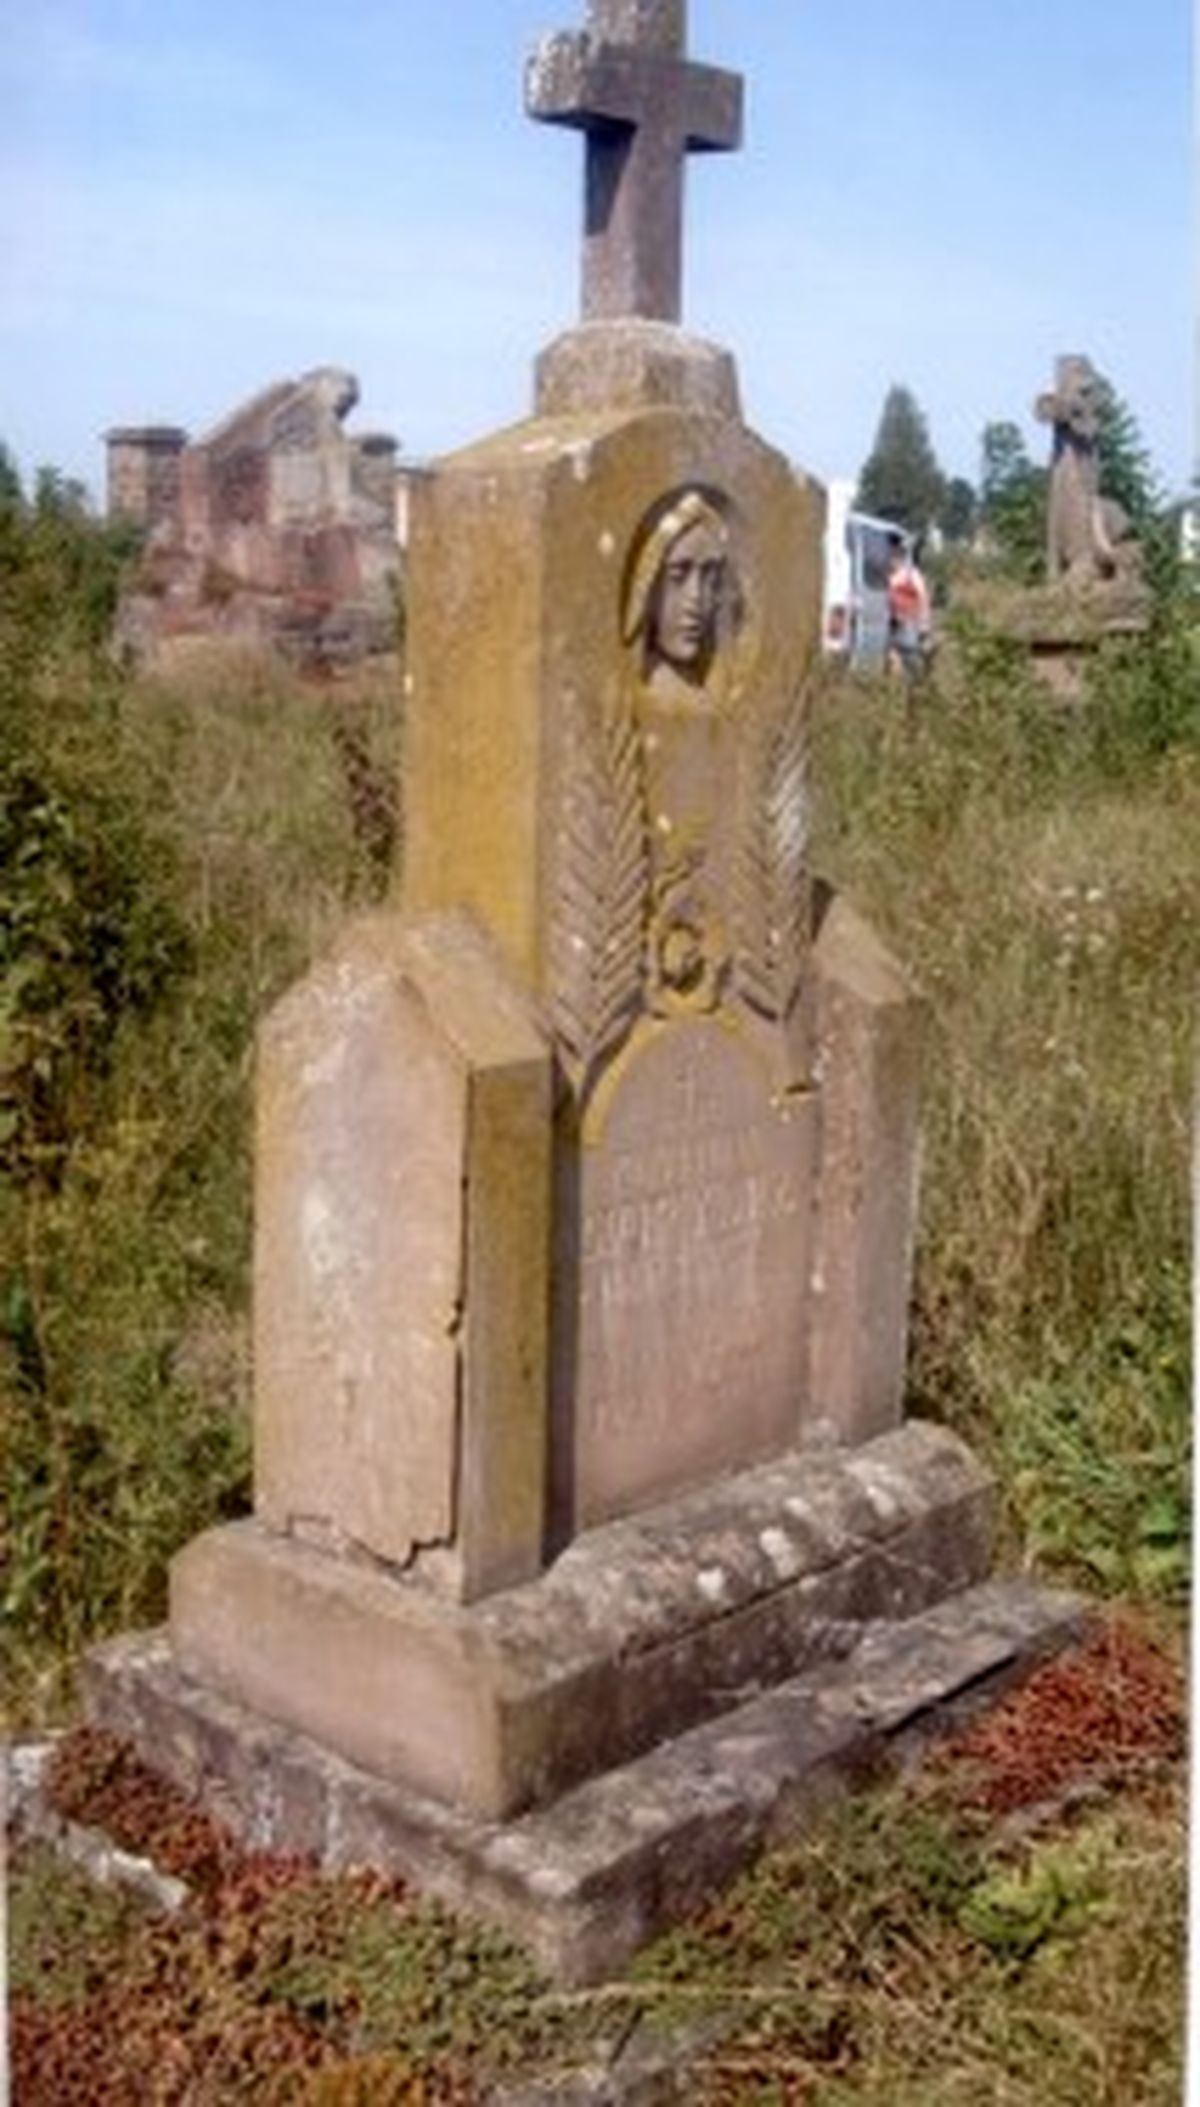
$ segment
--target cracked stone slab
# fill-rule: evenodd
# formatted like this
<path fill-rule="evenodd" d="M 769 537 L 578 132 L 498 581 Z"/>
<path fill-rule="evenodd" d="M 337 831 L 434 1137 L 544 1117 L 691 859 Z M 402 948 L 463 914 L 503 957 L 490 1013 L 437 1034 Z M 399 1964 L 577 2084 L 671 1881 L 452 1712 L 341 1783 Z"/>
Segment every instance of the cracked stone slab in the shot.
<path fill-rule="evenodd" d="M 425 1585 L 421 1575 L 331 1553 L 248 1520 L 208 1532 L 182 1551 L 172 1568 L 170 1629 L 176 1661 L 185 1672 L 253 1712 L 291 1727 L 364 1768 L 492 1819 L 517 1815 L 806 1669 L 849 1653 L 872 1623 L 904 1618 L 983 1578 L 990 1565 L 994 1503 L 992 1482 L 962 1442 L 946 1429 L 912 1421 L 857 1450 L 805 1451 L 731 1475 L 583 1534 L 536 1580 L 464 1605 Z"/>
<path fill-rule="evenodd" d="M 794 1834 L 831 1793 L 911 1758 L 937 1730 L 959 1723 L 1052 1651 L 1080 1636 L 1086 1617 L 1079 1599 L 1018 1579 L 979 1584 L 899 1621 L 871 1625 L 851 1655 L 810 1669 L 512 1821 L 488 1820 L 377 1776 L 227 1700 L 178 1670 L 164 1633 L 119 1640 L 94 1651 L 84 1668 L 89 1716 L 135 1742 L 146 1761 L 200 1797 L 208 1809 L 254 1846 L 310 1853 L 331 1871 L 369 1866 L 400 1874 L 446 1903 L 499 1925 L 525 1945 L 548 1972 L 568 1985 L 598 1982 L 620 1968 L 637 1948 L 700 1906 L 765 1846 Z"/>

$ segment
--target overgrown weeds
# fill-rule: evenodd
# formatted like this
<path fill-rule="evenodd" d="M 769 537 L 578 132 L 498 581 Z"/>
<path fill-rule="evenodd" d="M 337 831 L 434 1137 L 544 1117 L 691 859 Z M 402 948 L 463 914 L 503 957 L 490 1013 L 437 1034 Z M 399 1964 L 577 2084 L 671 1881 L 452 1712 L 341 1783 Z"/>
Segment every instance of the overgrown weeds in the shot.
<path fill-rule="evenodd" d="M 1190 731 L 1194 696 L 1178 665 L 1150 723 L 1126 685 L 1136 679 L 1125 647 L 1099 664 L 1086 706 L 1065 714 L 1036 686 L 1017 647 L 968 631 L 944 676 L 907 703 L 891 683 L 836 681 L 819 698 L 816 774 L 822 797 L 819 856 L 908 963 L 927 1000 L 926 1145 L 913 1332 L 911 1403 L 957 1425 L 991 1453 L 1007 1495 L 1013 1545 L 1116 1590 L 1174 1594 L 1183 1586 L 1188 1529 L 1188 1206 L 1194 1014 L 1200 964 L 1200 749 Z"/>
<path fill-rule="evenodd" d="M 96 1634 L 159 1615 L 169 1553 L 247 1497 L 246 1350 L 251 1055 L 255 1020 L 358 902 L 377 895 L 392 851 L 396 688 L 325 695 L 254 662 L 202 659 L 152 684 L 121 675 L 100 650 L 115 555 L 48 498 L 39 529 L 0 507 L 0 771 L 7 913 L 0 990 L 8 1171 L 0 1198 L 0 1294 L 8 1481 L 5 1604 L 14 1710 L 26 1718 L 55 1710 L 72 1657 Z M 852 895 L 914 972 L 929 1001 L 926 1158 L 910 1402 L 954 1422 L 992 1455 L 1006 1496 L 1012 1548 L 1113 1591 L 1174 1604 L 1184 1584 L 1188 1520 L 1187 1191 L 1200 890 L 1200 763 L 1195 724 L 1195 634 L 1183 619 L 1101 662 L 1086 707 L 1064 715 L 1032 684 L 1019 651 L 978 634 L 910 706 L 887 684 L 832 684 L 817 710 L 818 864 Z M 623 2008 L 640 2020 L 715 2012 L 724 2031 L 690 2097 L 711 2107 L 742 2100 L 1035 2107 L 1177 2098 L 1181 1870 L 1179 1793 L 1171 1782 L 1001 1848 L 967 1797 L 903 1794 L 850 1809 L 810 1843 L 775 1859 L 609 1995 L 572 2004 L 534 1982 L 516 1956 L 378 1889 L 333 1892 L 303 1869 L 250 1869 L 165 1941 L 40 1860 L 18 1873 L 18 2048 L 51 2099 L 146 2098 L 467 2099 L 481 2070 L 585 2055 Z"/>
<path fill-rule="evenodd" d="M 23 1853 L 14 1882 L 14 2043 L 22 2102 L 263 2099 L 305 2103 L 480 2102 L 509 2077 L 532 2098 L 567 2098 L 635 2041 L 660 2072 L 658 2096 L 710 2107 L 772 2101 L 1074 2107 L 1166 2106 L 1178 2096 L 1182 1962 L 1181 1685 L 1177 1662 L 1134 1622 L 1111 1622 L 1073 1655 L 1047 1665 L 914 1782 L 844 1804 L 800 1841 L 777 1850 L 687 1926 L 645 1953 L 624 1979 L 586 1991 L 555 1991 L 510 1946 L 379 1878 L 324 1879 L 302 1862 L 242 1853 L 110 1737 L 86 1732 L 60 1745 L 51 1792 L 64 1814 L 105 1827 L 189 1881 L 191 1897 L 175 1918 L 155 1918 L 95 1892 L 40 1852 Z"/>
<path fill-rule="evenodd" d="M 345 739 L 385 802 L 395 763 L 396 690 L 367 682 L 323 693 L 257 661 L 198 660 L 168 682 L 130 680 L 104 655 L 101 613 L 116 580 L 101 531 L 68 512 L 56 521 L 9 511 L 0 522 L 6 593 L 0 618 L 0 1121 L 5 1167 L 0 1187 L 0 1374 L 5 1394 L 6 1501 L 4 1594 L 9 1694 L 18 1713 L 42 1717 L 60 1702 L 71 1660 L 94 1635 L 161 1615 L 166 1559 L 192 1532 L 243 1504 L 249 1491 L 246 1403 L 250 1084 L 255 1020 L 359 900 L 375 897 L 384 881 L 378 845 L 347 794 Z"/>
<path fill-rule="evenodd" d="M 197 651 L 153 682 L 122 676 L 99 648 L 116 559 L 63 507 L 2 527 L 8 596 L 0 626 L 5 927 L 0 954 L 0 1097 L 9 1172 L 0 1195 L 0 1292 L 10 1473 L 6 1610 L 20 1708 L 38 1713 L 57 1702 L 62 1668 L 94 1634 L 159 1614 L 166 1558 L 192 1531 L 245 1500 L 250 1076 L 255 1020 L 358 902 L 378 894 L 395 854 L 396 678 L 320 692 L 263 662 Z M 1122 646 L 1100 659 L 1087 706 L 1064 713 L 1035 685 L 1019 647 L 965 628 L 936 681 L 907 703 L 891 685 L 837 681 L 818 698 L 815 770 L 821 800 L 816 859 L 874 920 L 920 983 L 929 1004 L 925 1169 L 910 1400 L 980 1440 L 1000 1470 L 1014 1546 L 1117 1590 L 1176 1595 L 1184 1579 L 1188 1502 L 1186 1291 L 1192 1013 L 1200 947 L 1200 745 L 1196 738 L 1196 634 L 1182 602 L 1145 646 Z"/>

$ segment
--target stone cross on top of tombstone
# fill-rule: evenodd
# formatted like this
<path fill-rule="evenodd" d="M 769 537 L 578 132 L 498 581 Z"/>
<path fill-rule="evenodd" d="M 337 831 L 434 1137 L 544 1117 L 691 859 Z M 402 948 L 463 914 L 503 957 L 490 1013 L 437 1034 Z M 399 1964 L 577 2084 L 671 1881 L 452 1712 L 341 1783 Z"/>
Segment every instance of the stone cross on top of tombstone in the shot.
<path fill-rule="evenodd" d="M 691 62 L 686 55 L 686 0 L 589 0 L 587 28 L 544 38 L 530 60 L 526 80 L 526 108 L 533 118 L 583 129 L 587 135 L 582 310 L 584 321 L 633 317 L 677 323 L 681 314 L 684 163 L 688 151 L 732 150 L 741 143 L 742 83 L 740 75 Z"/>

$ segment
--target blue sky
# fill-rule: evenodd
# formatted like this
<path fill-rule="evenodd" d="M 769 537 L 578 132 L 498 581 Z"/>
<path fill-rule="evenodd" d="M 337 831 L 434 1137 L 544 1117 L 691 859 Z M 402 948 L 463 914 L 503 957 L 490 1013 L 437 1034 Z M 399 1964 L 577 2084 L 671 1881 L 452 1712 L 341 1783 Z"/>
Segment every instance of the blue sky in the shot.
<path fill-rule="evenodd" d="M 530 124 L 520 111 L 520 62 L 538 33 L 582 22 L 584 0 L 343 0 L 29 0 L 13 5 L 0 39 L 0 432 L 24 469 L 48 460 L 102 487 L 102 430 L 115 423 L 169 420 L 198 434 L 266 381 L 326 362 L 351 367 L 363 386 L 357 426 L 395 430 L 411 454 L 437 454 L 527 412 L 532 354 L 576 315 L 581 146 L 574 134 Z M 1131 404 L 1163 480 L 1182 489 L 1196 449 L 1191 50 L 1185 1 L 991 0 L 691 0 L 691 51 L 747 75 L 747 142 L 741 155 L 694 158 L 689 169 L 686 323 L 736 351 L 749 422 L 823 478 L 858 472 L 892 380 L 917 394 L 945 469 L 975 476 L 981 426 L 996 416 L 1018 420 L 1039 457 L 1046 441 L 1029 408 L 1059 352 L 1087 351 Z"/>

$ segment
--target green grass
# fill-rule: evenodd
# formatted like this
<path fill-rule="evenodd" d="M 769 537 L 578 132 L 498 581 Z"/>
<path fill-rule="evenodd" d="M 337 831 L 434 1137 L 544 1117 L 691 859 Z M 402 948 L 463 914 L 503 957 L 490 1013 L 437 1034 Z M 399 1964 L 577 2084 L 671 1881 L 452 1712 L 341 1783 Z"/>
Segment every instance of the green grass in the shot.
<path fill-rule="evenodd" d="M 830 2107 L 857 2100 L 889 2107 L 947 2107 L 995 2101 L 1009 2107 L 1102 2107 L 1136 2099 L 1144 2107 L 1178 2098 L 1180 2063 L 1182 1864 L 1178 1803 L 1103 1813 L 1015 1848 L 1003 1846 L 916 1792 L 902 1790 L 850 1804 L 802 1846 L 772 1854 L 696 1927 L 646 1954 L 638 1978 L 680 1986 L 675 2009 L 687 2011 L 699 1984 L 730 2020 L 730 2032 L 709 2060 L 696 2102 L 798 2098 Z M 1139 1984 L 1139 1998 L 1125 2002 L 1125 1981 Z"/>
<path fill-rule="evenodd" d="M 197 1529 L 245 1504 L 249 1496 L 248 1303 L 253 1045 L 256 1020 L 358 904 L 377 896 L 384 880 L 371 836 L 356 826 L 334 719 L 358 737 L 383 784 L 394 772 L 395 691 L 368 682 L 331 696 L 259 666 L 200 661 L 172 685 L 126 683 L 78 653 L 39 667 L 42 736 L 21 751 L 11 725 L 7 776 L 17 890 L 0 990 L 8 1002 L 0 1090 L 7 1113 L 11 1171 L 0 1189 L 0 1377 L 4 1378 L 8 1496 L 4 1595 L 9 1703 L 17 1716 L 46 1717 L 61 1708 L 78 1651 L 98 1634 L 161 1616 L 167 1558 Z M 161 963 L 130 996 L 130 981 L 143 955 Z M 23 793 L 35 763 L 41 805 Z"/>
<path fill-rule="evenodd" d="M 397 765 L 398 685 L 321 693 L 253 663 L 203 658 L 155 684 L 127 681 L 96 655 L 104 572 L 89 570 L 86 621 L 63 623 L 51 542 L 0 609 L 1 750 L 7 922 L 0 958 L 0 1114 L 10 1167 L 0 1195 L 0 1376 L 5 1386 L 7 1690 L 14 1722 L 61 1715 L 79 1651 L 100 1634 L 161 1616 L 167 1558 L 193 1533 L 248 1498 L 248 1272 L 253 1032 L 260 1013 L 384 881 L 380 812 L 362 804 L 363 771 L 386 783 Z M 1066 713 L 1033 688 L 1019 653 L 967 632 L 911 706 L 891 685 L 832 681 L 815 698 L 816 863 L 853 897 L 913 973 L 929 1005 L 923 1185 L 909 1404 L 952 1422 L 992 1459 L 1004 1494 L 1007 1553 L 1177 1616 L 1185 1592 L 1189 1503 L 1188 1191 L 1200 905 L 1200 755 L 1195 634 L 1173 619 L 1143 647 L 1114 650 L 1097 668 L 1087 706 Z M 576 2057 L 634 2017 L 721 2019 L 695 2100 L 1033 2107 L 1178 2098 L 1182 1813 L 1170 1781 L 1017 1845 L 936 1799 L 905 1791 L 846 1810 L 807 1844 L 770 1859 L 704 1922 L 651 1953 L 615 1991 L 563 2001 L 500 1945 L 381 1896 L 272 1888 L 228 1950 L 210 1922 L 184 1925 L 169 1955 L 139 1916 L 41 1858 L 21 1862 L 14 1883 L 18 1983 L 36 2005 L 61 1992 L 63 2054 L 86 2073 L 88 2040 L 113 2029 L 134 1984 L 154 2070 L 199 2057 L 198 2098 L 278 2097 L 461 2099 L 461 2073 Z M 304 2095 L 285 2086 L 333 2058 Z"/>
<path fill-rule="evenodd" d="M 257 1016 L 383 880 L 377 837 L 356 824 L 334 707 L 384 783 L 396 767 L 398 685 L 330 698 L 255 663 L 199 658 L 171 682 L 131 683 L 56 645 L 23 677 L 24 745 L 9 731 L 18 788 L 35 762 L 44 802 L 16 807 L 19 914 L 0 989 L 8 1005 L 8 1115 L 20 1174 L 0 1190 L 0 1315 L 9 1401 L 8 1622 L 11 1703 L 19 1716 L 44 1716 L 61 1703 L 77 1651 L 97 1634 L 159 1615 L 167 1557 L 194 1531 L 248 1497 L 247 1337 L 252 1049 Z M 1102 668 L 1092 709 L 1063 715 L 1032 686 L 1017 655 L 977 636 L 911 709 L 887 684 L 831 683 L 816 699 L 817 863 L 850 893 L 910 968 L 929 1005 L 923 1186 L 909 1403 L 949 1420 L 986 1450 L 1005 1490 L 1009 1547 L 1116 1591 L 1175 1596 L 1183 1586 L 1188 1519 L 1188 1197 L 1192 1010 L 1200 963 L 1200 747 L 1187 740 L 1133 742 L 1127 653 Z"/>
<path fill-rule="evenodd" d="M 1012 1542 L 1113 1588 L 1167 1594 L 1180 1588 L 1187 1531 L 1189 1195 L 1193 1018 L 1200 977 L 1200 750 L 1190 743 L 1113 759 L 1107 668 L 1091 708 L 1064 716 L 1035 689 L 1016 654 L 975 641 L 947 676 L 908 708 L 887 684 L 834 683 L 820 696 L 815 763 L 821 796 L 818 858 L 870 917 L 910 968 L 928 1003 L 924 1162 L 910 1384 L 911 1405 L 949 1419 L 990 1454 L 1006 1492 Z"/>

